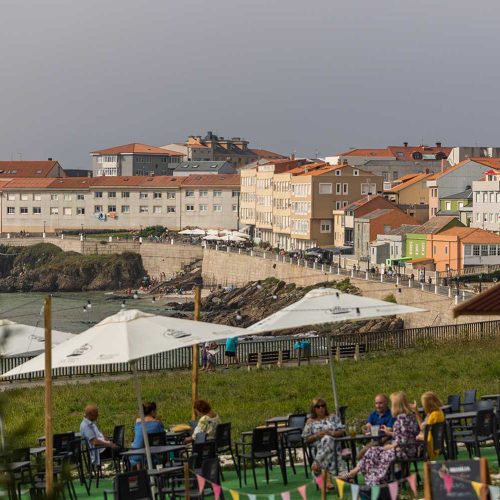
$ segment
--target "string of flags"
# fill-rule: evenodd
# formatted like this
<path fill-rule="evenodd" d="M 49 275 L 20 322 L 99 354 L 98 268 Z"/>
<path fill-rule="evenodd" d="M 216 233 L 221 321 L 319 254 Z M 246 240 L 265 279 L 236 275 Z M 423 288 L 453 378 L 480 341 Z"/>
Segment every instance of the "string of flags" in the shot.
<path fill-rule="evenodd" d="M 292 493 L 298 492 L 303 500 L 307 500 L 307 490 L 309 486 L 313 486 L 314 483 L 306 483 L 292 490 L 276 494 L 266 494 L 248 493 L 228 488 L 224 488 L 220 485 L 209 480 L 198 474 L 196 476 L 199 492 L 202 493 L 206 486 L 210 486 L 213 491 L 215 500 L 219 500 L 223 491 L 228 492 L 231 496 L 231 500 L 238 500 L 243 499 L 256 500 L 259 498 L 265 498 L 269 500 L 290 500 Z M 401 484 L 407 482 L 415 497 L 417 496 L 417 479 L 415 474 L 409 475 L 411 476 L 382 485 L 362 486 L 371 489 L 371 500 L 378 500 L 382 488 L 388 488 L 391 500 L 397 500 Z M 480 499 L 483 488 L 489 488 L 491 500 L 500 500 L 500 486 L 495 486 L 473 481 L 468 481 L 447 473 L 442 475 L 444 486 L 449 495 L 452 491 L 454 481 L 470 482 L 478 497 Z M 350 495 L 353 500 L 359 500 L 360 496 L 360 485 L 352 483 L 336 478 L 335 481 L 339 498 L 343 498 L 347 492 L 346 483 L 350 488 Z M 320 491 L 323 486 L 323 480 L 322 476 L 316 476 L 314 480 Z"/>

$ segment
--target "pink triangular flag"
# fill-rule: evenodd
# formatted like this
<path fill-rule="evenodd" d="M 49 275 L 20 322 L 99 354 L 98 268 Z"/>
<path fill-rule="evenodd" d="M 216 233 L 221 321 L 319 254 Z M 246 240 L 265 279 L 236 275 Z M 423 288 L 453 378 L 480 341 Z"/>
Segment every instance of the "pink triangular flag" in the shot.
<path fill-rule="evenodd" d="M 446 473 L 443 476 L 444 486 L 446 491 L 448 495 L 450 495 L 453 488 L 453 478 L 450 474 Z"/>
<path fill-rule="evenodd" d="M 388 484 L 391 500 L 397 500 L 398 497 L 399 485 L 397 481 L 395 481 Z"/>
<path fill-rule="evenodd" d="M 307 495 L 306 488 L 307 490 L 307 485 L 303 485 L 297 488 L 297 489 L 303 500 L 307 500 Z"/>
<path fill-rule="evenodd" d="M 205 478 L 203 476 L 196 474 L 197 481 L 200 494 L 201 493 L 202 493 L 204 489 L 206 482 Z"/>
<path fill-rule="evenodd" d="M 215 483 L 211 483 L 212 488 L 214 493 L 214 496 L 215 500 L 219 500 L 220 499 L 221 491 L 221 486 Z"/>
<path fill-rule="evenodd" d="M 413 474 L 408 477 L 407 478 L 408 484 L 409 482 L 410 487 L 416 497 L 417 495 L 417 491 L 416 476 L 417 475 Z"/>
<path fill-rule="evenodd" d="M 282 500 L 290 500 L 290 492 L 282 492 L 281 495 Z"/>
<path fill-rule="evenodd" d="M 315 481 L 320 490 L 322 489 L 323 485 L 323 479 L 321 475 L 317 475 L 319 476 L 315 476 Z"/>

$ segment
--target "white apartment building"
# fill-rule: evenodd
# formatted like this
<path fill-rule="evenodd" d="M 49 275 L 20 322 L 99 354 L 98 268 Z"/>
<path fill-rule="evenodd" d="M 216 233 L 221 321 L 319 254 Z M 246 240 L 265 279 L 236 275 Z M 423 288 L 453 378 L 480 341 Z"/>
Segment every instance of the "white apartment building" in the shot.
<path fill-rule="evenodd" d="M 500 234 L 500 169 L 493 168 L 485 172 L 485 179 L 473 182 L 472 184 L 473 194 L 472 216 L 471 227 L 479 228 Z M 500 159 L 496 159 L 498 162 L 500 165 Z"/>
<path fill-rule="evenodd" d="M 194 175 L 185 177 L 144 177 L 138 176 L 120 177 L 39 179 L 26 178 L 0 182 L 0 234 L 23 231 L 31 232 L 60 232 L 66 230 L 81 231 L 134 229 L 156 225 L 162 225 L 174 230 L 190 227 L 232 229 L 238 229 L 239 189 L 239 175 Z"/>

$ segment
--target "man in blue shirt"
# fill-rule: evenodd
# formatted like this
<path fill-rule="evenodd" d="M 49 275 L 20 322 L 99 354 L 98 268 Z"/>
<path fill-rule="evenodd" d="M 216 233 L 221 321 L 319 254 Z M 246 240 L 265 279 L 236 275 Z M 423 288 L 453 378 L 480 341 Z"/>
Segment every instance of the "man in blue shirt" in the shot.
<path fill-rule="evenodd" d="M 237 351 L 238 337 L 226 338 L 225 353 L 225 368 L 228 369 L 232 358 L 239 367 L 239 362 L 237 356 Z"/>
<path fill-rule="evenodd" d="M 379 426 L 384 425 L 390 429 L 392 429 L 395 419 L 392 415 L 391 411 L 388 407 L 389 399 L 386 394 L 377 394 L 375 398 L 375 410 L 370 413 L 366 427 L 366 432 L 370 434 L 372 426 Z"/>

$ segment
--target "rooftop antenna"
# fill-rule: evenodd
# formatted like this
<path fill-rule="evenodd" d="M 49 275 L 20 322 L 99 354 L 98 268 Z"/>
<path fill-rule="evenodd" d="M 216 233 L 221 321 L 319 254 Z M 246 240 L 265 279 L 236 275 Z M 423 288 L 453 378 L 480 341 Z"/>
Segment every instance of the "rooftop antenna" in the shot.
<path fill-rule="evenodd" d="M 18 152 L 17 154 L 19 158 L 19 161 L 23 160 L 22 159 L 22 153 Z"/>

